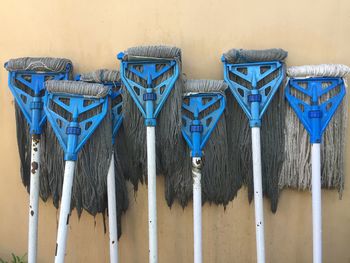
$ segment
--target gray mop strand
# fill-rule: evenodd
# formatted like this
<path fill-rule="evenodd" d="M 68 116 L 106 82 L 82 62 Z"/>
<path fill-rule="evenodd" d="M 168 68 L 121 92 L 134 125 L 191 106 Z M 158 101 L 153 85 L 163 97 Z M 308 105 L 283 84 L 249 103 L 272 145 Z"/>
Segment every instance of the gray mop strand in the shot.
<path fill-rule="evenodd" d="M 128 195 L 126 184 L 124 176 L 124 172 L 123 165 L 126 161 L 125 157 L 120 158 L 120 156 L 126 155 L 124 137 L 120 132 L 123 128 L 122 125 L 119 129 L 116 140 L 114 144 L 114 151 L 115 169 L 116 181 L 115 179 L 116 189 L 117 206 L 118 234 L 118 239 L 122 233 L 121 228 L 121 218 L 122 212 L 126 212 L 129 204 Z M 80 75 L 80 80 L 85 82 L 102 83 L 116 83 L 120 82 L 120 76 L 119 71 L 115 70 L 101 69 L 92 72 L 84 73 Z M 113 89 L 117 87 L 113 87 Z"/>
<path fill-rule="evenodd" d="M 284 117 L 286 106 L 283 90 L 279 88 L 262 119 L 261 134 L 261 141 L 263 185 L 263 192 L 271 201 L 271 209 L 274 213 L 277 209 L 279 191 L 278 182 L 284 159 L 284 131 L 285 121 Z M 254 195 L 252 167 L 251 136 L 249 124 L 245 114 L 231 93 L 227 90 L 227 109 L 225 113 L 228 136 L 227 134 L 229 149 L 229 161 L 231 174 L 235 174 L 237 178 L 236 185 L 238 189 L 243 184 L 248 185 L 248 196 L 250 203 Z M 278 60 L 282 61 L 287 57 L 288 53 L 282 49 L 252 50 L 232 49 L 223 54 L 228 63 L 244 63 L 270 61 Z M 273 74 L 257 85 L 261 87 L 277 76 Z M 245 86 L 249 85 L 238 79 L 236 81 Z M 240 154 L 233 154 L 237 152 Z"/>
<path fill-rule="evenodd" d="M 76 207 L 79 217 L 84 209 L 94 216 L 98 213 L 104 213 L 107 206 L 107 196 L 106 179 L 112 151 L 112 147 L 111 143 L 112 139 L 111 130 L 112 132 L 110 109 L 107 115 L 84 146 L 78 155 L 78 159 L 75 171 L 72 194 L 72 201 L 71 208 Z M 55 135 L 49 123 L 48 136 L 50 146 L 53 152 L 58 153 L 53 156 L 48 154 L 46 161 L 51 172 L 49 179 L 54 205 L 58 207 L 62 192 L 64 168 L 63 152 Z M 57 93 L 63 93 L 78 94 L 86 96 L 87 98 L 91 97 L 98 98 L 107 94 L 108 88 L 100 84 L 95 84 L 73 81 L 49 81 L 45 83 L 48 90 Z M 69 119 L 69 114 L 59 106 L 55 104 L 51 108 L 65 118 Z M 96 115 L 99 111 L 99 107 L 85 113 L 87 118 Z"/>
<path fill-rule="evenodd" d="M 31 147 L 31 138 L 29 126 L 22 112 L 17 103 L 15 103 L 16 132 L 17 136 L 17 141 L 20 158 L 21 174 L 22 181 L 28 192 L 30 188 L 30 169 Z M 10 71 L 17 70 L 55 73 L 65 72 L 68 65 L 72 65 L 72 63 L 69 59 L 61 58 L 39 57 L 35 58 L 29 57 L 10 59 L 6 65 L 6 69 Z M 41 140 L 41 164 L 40 187 L 40 195 L 43 201 L 46 201 L 51 194 L 49 184 L 49 176 L 50 170 L 47 169 L 47 165 L 44 157 L 42 156 L 51 152 L 51 148 L 47 146 L 46 124 L 44 124 L 42 129 Z M 24 84 L 16 80 L 15 81 L 15 85 L 24 90 L 28 89 Z M 46 79 L 48 80 L 53 77 L 47 77 Z"/>
<path fill-rule="evenodd" d="M 181 161 L 184 153 L 180 151 L 177 146 L 181 138 L 181 107 L 183 90 L 181 77 L 179 77 L 175 84 L 157 119 L 156 133 L 157 169 L 158 174 L 162 173 L 166 176 L 173 171 L 177 171 L 181 165 Z M 125 144 L 128 157 L 126 168 L 127 177 L 133 184 L 136 191 L 139 182 L 144 182 L 147 174 L 146 170 L 147 166 L 146 137 L 146 130 L 144 127 L 144 120 L 136 105 L 123 85 L 123 114 L 124 112 L 123 125 L 124 130 L 120 133 L 125 135 Z M 126 58 L 130 60 L 143 58 L 147 60 L 172 59 L 177 60 L 181 69 L 181 50 L 175 47 L 159 46 L 142 46 L 130 48 L 125 51 Z M 168 71 L 161 77 L 155 81 L 154 85 L 158 84 L 162 81 L 170 77 L 174 72 Z M 128 77 L 144 86 L 146 85 L 141 79 L 129 72 Z M 164 65 L 159 65 L 158 70 L 162 69 Z"/>
<path fill-rule="evenodd" d="M 301 190 L 311 189 L 311 146 L 307 132 L 295 114 L 291 107 L 287 107 L 285 118 L 286 119 L 285 138 L 285 154 L 285 160 L 281 174 L 279 184 L 280 189 L 289 187 Z M 330 189 L 337 189 L 341 198 L 344 187 L 344 154 L 346 138 L 347 116 L 348 107 L 347 102 L 347 96 L 346 96 L 328 125 L 323 137 L 323 141 L 321 147 L 322 164 L 321 171 L 321 184 L 323 188 Z M 350 72 L 350 68 L 344 65 L 306 65 L 308 66 L 292 67 L 288 68 L 287 73 L 289 77 L 342 77 Z M 336 95 L 338 90 L 334 89 L 321 97 L 325 101 Z M 306 95 L 299 93 L 295 95 L 305 101 L 311 100 Z M 322 84 L 326 87 L 327 84 Z"/>
<path fill-rule="evenodd" d="M 203 203 L 206 202 L 225 205 L 235 197 L 240 186 L 237 188 L 237 173 L 230 174 L 229 163 L 227 137 L 227 129 L 224 114 L 218 122 L 204 149 L 204 165 L 202 169 L 202 185 Z M 168 204 L 171 205 L 176 198 L 184 208 L 192 198 L 192 189 L 193 181 L 191 167 L 190 150 L 183 139 L 179 145 L 186 158 L 181 164 L 180 169 L 176 175 L 169 176 L 166 180 L 166 189 Z M 211 80 L 187 80 L 185 83 L 185 94 L 191 93 L 210 92 L 219 92 L 224 93 L 228 86 L 223 81 Z M 213 107 L 208 109 L 210 112 L 219 106 L 213 104 Z M 187 114 L 183 110 L 182 114 Z"/>

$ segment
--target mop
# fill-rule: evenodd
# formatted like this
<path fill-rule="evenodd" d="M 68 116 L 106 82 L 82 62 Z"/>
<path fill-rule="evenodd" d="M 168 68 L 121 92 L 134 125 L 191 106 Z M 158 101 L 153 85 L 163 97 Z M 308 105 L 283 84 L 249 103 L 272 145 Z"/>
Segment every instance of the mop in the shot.
<path fill-rule="evenodd" d="M 204 155 L 206 165 L 201 168 L 202 204 L 206 202 L 226 206 L 236 195 L 241 186 L 238 172 L 233 172 L 230 168 L 227 139 L 227 133 L 225 113 L 219 119 L 206 143 Z M 178 172 L 171 175 L 165 178 L 166 186 L 166 198 L 170 208 L 176 198 L 179 202 L 183 208 L 187 206 L 188 202 L 192 200 L 193 192 L 192 163 L 190 158 L 178 161 L 182 164 Z M 223 81 L 207 80 L 186 80 L 185 85 L 186 89 L 192 89 L 221 90 L 223 93 L 227 86 Z M 186 141 L 183 139 L 178 144 L 179 149 L 183 152 L 185 157 L 191 155 L 190 148 L 186 145 Z M 191 119 L 193 114 L 183 108 L 182 112 L 183 116 L 187 116 Z M 214 104 L 209 110 L 215 111 L 220 104 Z M 186 97 L 185 101 L 189 100 Z"/>
<path fill-rule="evenodd" d="M 39 199 L 39 191 L 43 200 L 46 201 L 50 194 L 48 184 L 47 173 L 41 171 L 41 167 L 46 165 L 42 161 L 42 157 L 41 150 L 45 152 L 49 150 L 42 143 L 42 137 L 46 137 L 44 131 L 46 127 L 46 116 L 43 110 L 43 100 L 46 95 L 44 86 L 44 82 L 49 79 L 67 79 L 71 76 L 72 63 L 69 59 L 51 58 L 32 58 L 26 57 L 24 58 L 12 59 L 5 63 L 5 67 L 9 72 L 9 87 L 14 96 L 15 100 L 16 126 L 18 147 L 20 155 L 21 171 L 22 182 L 30 192 L 29 213 L 28 255 L 28 262 L 36 262 L 37 252 L 38 211 Z"/>
<path fill-rule="evenodd" d="M 290 67 L 287 72 L 289 78 L 285 90 L 285 96 L 291 107 L 309 135 L 311 147 L 311 177 L 312 199 L 313 237 L 313 263 L 322 263 L 322 223 L 321 200 L 321 148 L 322 136 L 336 111 L 341 103 L 346 93 L 345 82 L 343 78 L 346 74 L 350 72 L 350 68 L 344 65 L 317 65 L 313 66 Z M 335 146 L 326 145 L 328 153 L 323 159 L 329 157 L 329 153 L 333 155 L 333 158 L 342 158 L 343 145 L 334 145 Z M 302 145 L 304 149 L 309 150 L 304 141 L 299 141 Z M 342 116 L 332 120 L 335 122 L 342 122 Z M 293 155 L 306 154 L 303 152 L 297 152 Z M 300 164 L 305 166 L 306 159 Z M 342 127 L 342 125 L 338 128 L 333 127 L 333 131 Z M 333 175 L 326 175 L 328 178 Z M 336 137 L 336 139 L 341 139 L 341 137 Z"/>
<path fill-rule="evenodd" d="M 160 169 L 167 173 L 166 167 L 172 168 L 179 159 L 176 158 L 176 143 L 181 132 L 181 109 L 182 89 L 177 89 L 176 85 L 180 70 L 180 49 L 174 47 L 160 46 L 146 46 L 142 47 L 129 48 L 125 53 L 119 53 L 117 58 L 121 60 L 121 67 L 120 71 L 122 82 L 128 92 L 123 93 L 123 109 L 124 117 L 123 121 L 130 160 L 130 167 L 133 167 L 130 179 L 135 187 L 139 181 L 143 181 L 145 166 L 144 162 L 147 158 L 148 207 L 149 239 L 149 262 L 154 263 L 158 261 L 157 244 L 157 223 L 156 200 L 156 157 L 161 155 L 161 159 L 158 159 L 158 163 L 163 167 Z M 160 129 L 157 129 L 158 154 L 156 155 L 155 129 L 156 125 Z M 143 123 L 146 127 L 146 137 L 142 125 Z M 157 118 L 159 114 L 159 124 L 157 125 Z M 163 147 L 161 153 L 159 147 Z"/>
<path fill-rule="evenodd" d="M 119 71 L 112 71 L 104 69 L 79 75 L 77 80 L 88 82 L 101 83 L 111 88 L 111 99 L 112 109 L 111 107 L 112 115 L 112 143 L 114 146 L 114 151 L 112 155 L 107 180 L 107 189 L 108 205 L 109 225 L 110 253 L 110 262 L 118 262 L 118 244 L 117 240 L 121 234 L 121 213 L 126 211 L 128 207 L 128 199 L 126 186 L 124 177 L 116 149 L 116 137 L 121 126 L 123 117 L 122 110 L 121 85 Z"/>
<path fill-rule="evenodd" d="M 194 263 L 202 263 L 202 217 L 201 213 L 202 199 L 202 194 L 201 179 L 203 163 L 202 159 L 203 155 L 203 150 L 225 109 L 225 97 L 223 92 L 227 87 L 222 81 L 204 80 L 188 80 L 185 84 L 185 88 L 184 101 L 182 106 L 183 110 L 182 118 L 183 122 L 182 133 L 191 151 L 193 188 L 193 207 L 194 241 Z M 205 165 L 212 165 L 211 163 L 207 164 Z"/>
<path fill-rule="evenodd" d="M 262 171 L 264 175 L 269 175 L 262 178 L 263 194 L 271 200 L 271 208 L 272 212 L 276 211 L 277 207 L 279 192 L 278 182 L 284 159 L 284 124 L 285 101 L 283 91 L 277 89 L 273 99 L 266 111 L 261 120 L 262 124 L 261 129 L 263 135 L 261 139 L 261 146 L 264 153 L 261 157 L 262 159 Z M 238 180 L 237 184 L 242 185 L 242 183 L 248 186 L 248 191 L 249 203 L 253 199 L 254 193 L 253 181 L 252 156 L 250 126 L 248 122 L 244 121 L 246 118 L 246 114 L 231 91 L 226 93 L 227 105 L 225 114 L 227 129 L 231 132 L 227 133 L 229 149 L 236 149 L 241 154 L 237 155 L 229 154 L 231 174 L 235 173 Z M 273 49 L 260 51 L 250 50 L 239 50 L 233 49 L 224 54 L 224 59 L 231 63 L 240 64 L 246 61 L 259 64 L 265 61 L 275 60 L 280 62 L 284 68 L 283 58 L 284 60 L 288 53 L 280 49 Z M 238 68 L 239 75 L 228 72 L 228 77 L 232 78 L 233 82 L 237 82 L 240 86 L 251 90 L 251 76 L 246 76 L 248 70 L 244 67 Z M 261 79 L 256 83 L 259 88 L 265 86 L 267 93 L 271 88 L 265 85 L 275 78 L 278 78 L 278 74 L 284 74 L 284 70 L 280 71 L 267 72 L 269 66 L 262 66 L 260 70 L 261 74 L 265 73 L 266 78 Z M 243 96 L 243 90 L 238 90 Z M 279 82 L 281 87 L 283 83 Z M 240 77 L 245 75 L 245 78 Z"/>
<path fill-rule="evenodd" d="M 56 81 L 52 80 L 45 83 L 48 93 L 44 107 L 48 120 L 52 127 L 64 152 L 65 167 L 58 230 L 55 255 L 55 262 L 64 262 L 64 259 L 71 206 L 72 190 L 75 166 L 79 152 L 98 127 L 106 116 L 108 112 L 108 99 L 109 87 L 100 84 L 96 84 L 73 81 Z M 111 140 L 111 130 L 105 134 Z M 98 159 L 98 151 L 93 153 Z M 56 110 L 60 107 L 60 111 Z"/>
<path fill-rule="evenodd" d="M 107 194 L 106 175 L 107 177 L 113 147 L 111 143 L 112 140 L 111 135 L 112 124 L 110 110 L 102 122 L 97 128 L 93 136 L 84 145 L 78 155 L 79 157 L 76 163 L 74 180 L 72 192 L 72 198 L 71 209 L 76 208 L 79 218 L 84 210 L 95 217 L 100 212 L 103 216 L 107 207 Z M 51 123 L 48 122 L 46 132 L 46 147 L 56 154 L 44 154 L 43 158 L 49 172 L 49 185 L 53 200 L 54 207 L 58 208 L 62 194 L 64 167 L 64 149 L 62 148 Z M 58 104 L 54 104 L 54 109 L 57 114 L 62 116 L 71 114 Z M 97 108 L 84 113 L 84 118 L 90 118 L 97 114 L 99 109 Z M 76 82 L 76 85 L 83 85 L 83 82 Z M 111 107 L 109 102 L 108 107 Z"/>
<path fill-rule="evenodd" d="M 286 143 L 285 147 L 290 150 L 286 151 L 286 161 L 284 162 L 280 180 L 280 189 L 287 187 L 302 190 L 311 189 L 311 146 L 308 140 L 308 133 L 304 128 L 301 122 L 299 121 L 292 108 L 288 107 L 286 115 L 286 130 L 285 139 Z M 347 110 L 347 98 L 344 96 L 344 103 L 341 103 L 328 125 L 324 133 L 324 139 L 321 145 L 322 166 L 321 169 L 321 184 L 322 188 L 331 189 L 337 189 L 341 198 L 344 185 L 344 147 L 346 139 L 345 132 L 346 132 Z M 337 64 L 333 69 L 340 73 L 337 75 L 331 75 L 335 77 L 340 76 L 340 74 L 346 71 L 346 67 Z M 288 70 L 292 77 L 304 77 L 293 75 L 298 73 L 298 67 L 291 67 Z M 327 100 L 334 96 L 335 90 L 331 90 L 330 92 L 323 95 L 323 99 Z M 300 92 L 299 96 L 304 101 L 310 98 Z M 314 68 L 312 66 L 304 66 L 304 69 Z"/>
<path fill-rule="evenodd" d="M 257 263 L 265 263 L 264 227 L 263 208 L 262 175 L 261 146 L 260 135 L 261 119 L 266 110 L 283 81 L 284 77 L 284 67 L 281 61 L 286 58 L 287 52 L 280 49 L 260 50 L 237 50 L 233 49 L 224 54 L 222 58 L 224 65 L 224 78 L 228 85 L 233 95 L 249 120 L 249 125 L 251 129 L 252 151 L 253 175 L 253 181 L 255 208 L 256 235 Z M 277 187 L 279 180 L 274 180 Z M 275 142 L 271 139 L 271 144 L 276 143 L 276 137 Z M 236 126 L 241 124 L 235 122 Z M 273 131 L 270 125 L 271 133 Z M 273 122 L 274 118 L 269 121 Z M 248 136 L 244 134 L 241 136 Z M 275 149 L 268 149 L 272 151 Z M 266 152 L 270 155 L 272 153 Z"/>

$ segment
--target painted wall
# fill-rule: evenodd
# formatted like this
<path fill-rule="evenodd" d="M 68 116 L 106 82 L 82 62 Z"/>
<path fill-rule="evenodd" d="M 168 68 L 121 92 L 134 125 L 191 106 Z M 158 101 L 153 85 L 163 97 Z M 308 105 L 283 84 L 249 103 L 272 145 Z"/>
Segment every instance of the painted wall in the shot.
<path fill-rule="evenodd" d="M 221 54 L 232 47 L 259 48 L 281 47 L 289 51 L 288 65 L 319 63 L 350 63 L 349 43 L 350 39 L 350 2 L 346 0 L 300 0 L 288 1 L 266 0 L 262 1 L 218 0 L 200 0 L 98 1 L 38 0 L 26 1 L 0 0 L 0 65 L 10 58 L 25 56 L 48 56 L 72 58 L 76 73 L 105 67 L 114 68 L 118 65 L 115 55 L 130 46 L 159 43 L 180 46 L 183 52 L 183 70 L 189 78 L 222 79 Z M 21 183 L 15 132 L 14 106 L 13 99 L 7 87 L 7 72 L 0 67 L 0 241 L 0 257 L 7 258 L 11 252 L 22 255 L 27 249 L 27 210 L 28 196 Z M 229 204 L 226 210 L 221 207 L 205 205 L 203 209 L 203 236 L 204 262 L 255 262 L 255 243 L 254 206 L 248 204 L 246 190 L 242 189 L 235 200 Z M 312 262 L 311 197 L 310 193 L 287 190 L 282 192 L 277 213 L 273 215 L 268 209 L 269 205 L 265 200 L 266 244 L 267 262 Z M 169 210 L 164 199 L 163 179 L 158 178 L 159 262 L 192 262 L 192 205 L 183 210 L 177 204 Z M 323 218 L 324 262 L 350 262 L 350 191 L 346 183 L 343 199 L 339 200 L 336 191 L 323 191 Z M 93 218 L 85 213 L 79 221 L 75 213 L 71 220 L 66 262 L 109 262 L 108 238 L 103 229 L 103 222 L 100 216 Z M 136 195 L 130 190 L 130 208 L 122 220 L 123 234 L 120 243 L 120 262 L 148 262 L 147 201 L 146 187 L 141 187 Z M 54 253 L 58 213 L 49 202 L 40 204 L 39 233 L 39 262 L 52 262 Z"/>

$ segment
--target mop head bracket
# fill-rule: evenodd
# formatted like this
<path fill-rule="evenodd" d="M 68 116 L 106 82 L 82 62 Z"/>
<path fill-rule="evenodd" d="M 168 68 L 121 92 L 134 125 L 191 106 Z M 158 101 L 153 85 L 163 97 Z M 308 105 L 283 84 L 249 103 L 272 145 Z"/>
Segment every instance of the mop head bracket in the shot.
<path fill-rule="evenodd" d="M 142 58 L 135 60 L 126 60 L 127 56 L 120 52 L 117 57 L 121 60 L 121 69 L 120 73 L 122 81 L 144 118 L 146 126 L 156 126 L 156 119 L 171 91 L 172 90 L 179 75 L 179 65 L 175 59 L 147 58 Z M 163 80 L 162 78 L 164 74 L 170 72 L 172 73 L 170 77 Z M 128 76 L 132 75 L 139 79 L 137 82 Z"/>
<path fill-rule="evenodd" d="M 332 118 L 346 93 L 345 84 L 343 78 L 339 77 L 312 77 L 310 78 L 290 78 L 287 83 L 285 91 L 286 98 L 309 134 L 311 143 L 321 143 L 322 135 L 331 119 Z M 336 93 L 329 99 L 325 100 L 325 95 L 332 91 Z M 304 97 L 299 96 L 304 94 Z"/>
<path fill-rule="evenodd" d="M 40 72 L 24 70 L 9 70 L 9 74 L 8 83 L 10 89 L 14 97 L 16 102 L 21 110 L 27 121 L 29 125 L 31 134 L 37 134 L 37 135 L 42 133 L 42 126 L 46 120 L 46 115 L 43 109 L 43 102 L 45 98 L 46 94 L 44 83 L 47 80 L 64 80 L 69 79 L 69 75 L 72 68 L 71 64 L 67 64 L 65 72 Z M 5 68 L 7 67 L 7 63 L 5 63 Z"/>
<path fill-rule="evenodd" d="M 78 153 L 96 129 L 106 115 L 108 108 L 108 101 L 107 97 L 101 98 L 94 98 L 68 94 L 57 94 L 48 92 L 48 93 L 45 103 L 45 111 L 48 119 L 65 153 L 65 160 L 77 160 L 77 155 Z M 97 113 L 93 116 L 89 117 L 88 112 L 93 110 L 97 110 Z M 58 113 L 57 108 L 61 112 L 65 112 L 65 118 Z"/>
<path fill-rule="evenodd" d="M 236 64 L 231 64 L 226 61 L 225 58 L 221 58 L 224 64 L 224 79 L 228 84 L 231 91 L 241 107 L 249 119 L 250 123 L 250 127 L 261 127 L 261 119 L 283 80 L 284 74 L 284 69 L 283 64 L 279 61 L 259 62 Z"/>
<path fill-rule="evenodd" d="M 182 117 L 183 124 L 182 129 L 182 133 L 187 143 L 191 149 L 191 157 L 202 157 L 202 151 L 221 116 L 224 111 L 226 103 L 224 95 L 218 92 L 219 93 L 192 93 L 185 95 L 183 104 L 182 105 L 183 112 Z"/>

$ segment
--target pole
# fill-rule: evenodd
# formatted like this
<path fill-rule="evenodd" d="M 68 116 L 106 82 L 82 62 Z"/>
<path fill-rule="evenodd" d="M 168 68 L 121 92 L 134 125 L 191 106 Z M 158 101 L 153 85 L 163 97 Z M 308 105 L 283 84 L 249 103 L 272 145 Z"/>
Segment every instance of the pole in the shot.
<path fill-rule="evenodd" d="M 60 211 L 58 231 L 56 247 L 55 256 L 55 263 L 63 263 L 64 261 L 66 247 L 67 235 L 69 223 L 70 211 L 71 197 L 73 181 L 74 175 L 75 161 L 71 161 L 67 160 L 65 164 L 65 170 L 64 175 L 63 188 L 61 200 L 61 207 Z"/>
<path fill-rule="evenodd" d="M 107 185 L 108 205 L 109 227 L 110 250 L 110 262 L 114 263 L 118 263 L 118 245 L 117 222 L 117 207 L 116 200 L 115 177 L 114 157 L 114 153 L 113 152 L 111 159 L 110 166 L 108 171 L 107 180 Z"/>
<path fill-rule="evenodd" d="M 40 135 L 32 134 L 31 151 L 31 165 L 30 180 L 29 215 L 29 220 L 28 243 L 28 263 L 36 263 L 37 253 L 38 227 L 39 198 L 40 180 Z"/>
<path fill-rule="evenodd" d="M 313 263 L 322 263 L 322 229 L 321 194 L 321 172 L 320 149 L 320 144 L 315 142 L 312 146 L 312 203 L 313 225 Z"/>
<path fill-rule="evenodd" d="M 155 127 L 151 126 L 147 126 L 147 156 L 148 178 L 148 208 L 149 230 L 149 263 L 158 263 L 157 244 L 157 219 L 156 196 L 156 161 L 155 138 Z"/>
<path fill-rule="evenodd" d="M 201 207 L 202 209 L 201 186 L 201 171 L 202 163 L 200 157 L 192 157 L 192 164 L 193 186 L 193 210 L 194 232 L 194 263 L 202 263 L 202 214 Z"/>
<path fill-rule="evenodd" d="M 261 157 L 260 134 L 260 127 L 252 127 L 252 144 L 253 166 L 254 190 L 255 215 L 256 231 L 256 238 L 257 260 L 258 263 L 265 263 L 265 257 L 264 234 L 264 228 L 263 207 L 263 203 L 262 180 Z"/>

